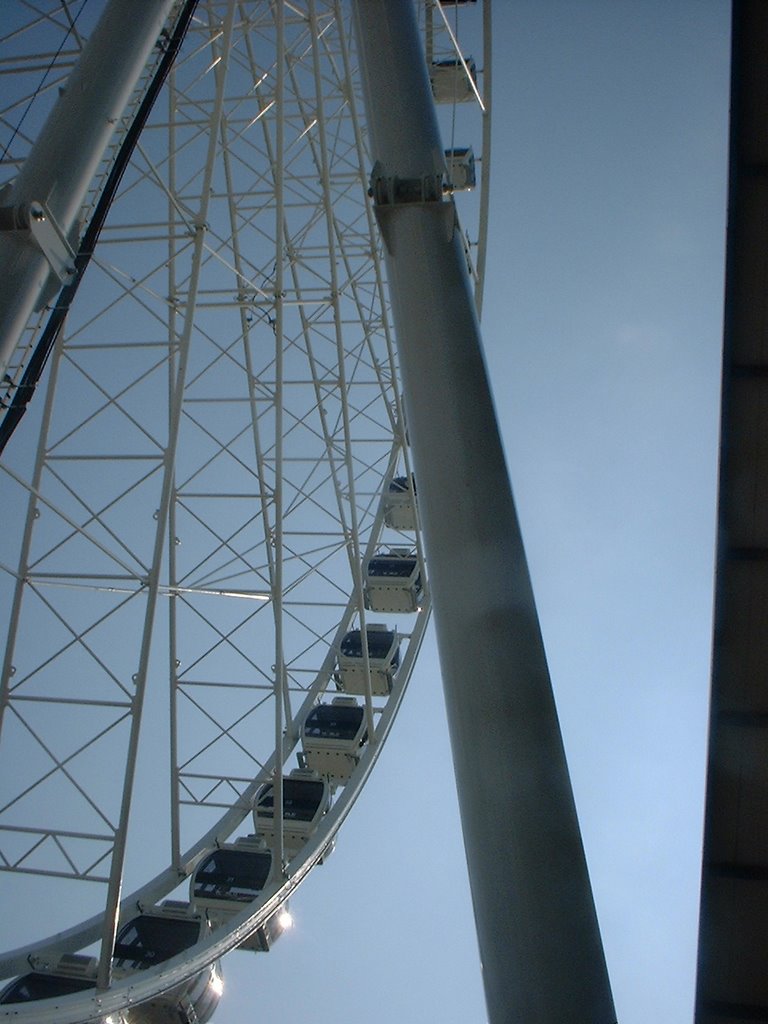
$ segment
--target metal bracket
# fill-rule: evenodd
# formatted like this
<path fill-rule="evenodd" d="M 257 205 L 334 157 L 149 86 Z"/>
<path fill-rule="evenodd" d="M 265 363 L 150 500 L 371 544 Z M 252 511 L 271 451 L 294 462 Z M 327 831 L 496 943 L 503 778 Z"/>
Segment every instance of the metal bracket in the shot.
<path fill-rule="evenodd" d="M 37 201 L 17 205 L 0 207 L 0 231 L 26 231 L 44 255 L 54 274 L 62 284 L 68 283 L 75 274 L 75 253 L 45 204 Z"/>
<path fill-rule="evenodd" d="M 378 160 L 372 169 L 368 194 L 374 200 L 374 212 L 387 250 L 393 254 L 393 240 L 389 222 L 399 209 L 420 207 L 430 216 L 437 216 L 443 226 L 443 234 L 446 242 L 450 241 L 457 224 L 455 206 L 442 172 L 425 175 L 417 178 L 402 178 L 386 174 L 383 165 Z"/>
<path fill-rule="evenodd" d="M 386 174 L 381 162 L 377 161 L 372 170 L 371 175 L 369 193 L 377 207 L 384 205 L 396 205 L 408 203 L 420 203 L 441 202 L 446 188 L 444 184 L 442 172 L 414 178 L 402 178 Z"/>

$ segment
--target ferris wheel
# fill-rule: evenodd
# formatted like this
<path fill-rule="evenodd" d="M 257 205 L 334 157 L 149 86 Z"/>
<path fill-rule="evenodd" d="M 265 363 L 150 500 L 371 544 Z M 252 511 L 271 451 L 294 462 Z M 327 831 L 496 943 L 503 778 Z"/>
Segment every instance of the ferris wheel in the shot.
<path fill-rule="evenodd" d="M 217 963 L 228 950 L 266 951 L 288 924 L 287 902 L 304 878 L 332 853 L 337 831 L 366 782 L 402 699 L 429 619 L 430 589 L 379 236 L 368 192 L 371 172 L 350 7 L 336 0 L 173 2 L 73 224 L 56 223 L 55 195 L 40 196 L 28 222 L 13 225 L 47 258 L 45 289 L 4 370 L 2 483 L 4 516 L 0 583 L 7 635 L 0 714 L 0 882 L 7 882 L 5 939 L 0 1019 L 72 1022 L 107 1020 L 152 1024 L 171 1011 L 181 1020 L 210 1019 L 221 990 Z M 488 4 L 426 2 L 419 9 L 433 94 L 444 120 L 445 189 L 459 195 L 467 267 L 480 305 L 487 219 L 490 56 Z M 3 180 L 16 177 L 87 42 L 107 4 L 52 1 L 14 10 L 0 41 L 0 64 L 12 86 L 3 105 Z M 26 408 L 44 365 L 45 387 Z"/>

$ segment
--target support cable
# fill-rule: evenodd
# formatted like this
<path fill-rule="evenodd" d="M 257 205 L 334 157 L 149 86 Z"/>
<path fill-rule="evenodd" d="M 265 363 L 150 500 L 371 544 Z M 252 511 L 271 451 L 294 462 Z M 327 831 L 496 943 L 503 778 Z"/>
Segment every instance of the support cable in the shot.
<path fill-rule="evenodd" d="M 74 19 L 68 17 L 69 26 L 58 48 L 51 59 L 34 92 L 30 98 L 22 114 L 0 156 L 0 163 L 4 161 L 32 106 L 39 95 L 48 77 L 55 66 L 71 34 L 77 36 L 75 25 L 87 5 L 88 0 L 84 0 Z"/>

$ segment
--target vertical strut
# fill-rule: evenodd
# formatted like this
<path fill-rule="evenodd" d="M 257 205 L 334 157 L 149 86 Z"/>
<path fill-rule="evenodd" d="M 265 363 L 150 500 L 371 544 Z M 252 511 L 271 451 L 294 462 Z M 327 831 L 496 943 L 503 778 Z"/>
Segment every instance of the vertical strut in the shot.
<path fill-rule="evenodd" d="M 276 121 L 275 206 L 275 235 L 276 245 L 274 291 L 275 313 L 275 383 L 274 404 L 275 432 L 274 517 L 273 528 L 274 548 L 273 605 L 275 624 L 274 702 L 275 706 L 275 754 L 273 788 L 273 810 L 275 841 L 273 856 L 279 870 L 283 871 L 285 856 L 284 842 L 283 765 L 284 758 L 283 743 L 284 718 L 282 699 L 286 682 L 283 640 L 283 491 L 283 386 L 284 284 L 284 237 L 285 199 L 284 195 L 286 90 L 285 85 L 286 58 L 285 39 L 285 6 L 279 2 L 276 8 L 276 40 L 277 44 L 276 89 L 277 117 Z"/>
<path fill-rule="evenodd" d="M 440 192 L 445 163 L 411 0 L 355 0 L 356 26 L 374 165 L 373 192 L 386 249 L 388 274 L 429 569 L 456 778 L 490 1024 L 612 1024 L 615 1015 L 540 630 L 483 357 L 478 325 L 452 202 Z"/>

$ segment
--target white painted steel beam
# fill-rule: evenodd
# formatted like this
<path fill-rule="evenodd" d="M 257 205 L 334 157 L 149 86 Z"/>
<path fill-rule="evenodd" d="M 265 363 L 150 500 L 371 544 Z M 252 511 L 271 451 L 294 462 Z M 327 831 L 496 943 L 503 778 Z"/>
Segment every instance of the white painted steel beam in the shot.
<path fill-rule="evenodd" d="M 103 155 L 171 10 L 173 0 L 137 3 L 133 0 L 111 0 L 84 49 L 44 127 L 16 179 L 0 193 L 0 377 L 4 373 L 31 313 L 43 305 L 71 275 L 80 208 Z"/>
<path fill-rule="evenodd" d="M 458 792 L 490 1024 L 611 1024 L 616 1020 L 538 620 L 489 385 L 463 251 L 450 199 L 412 201 L 422 190 L 427 197 L 443 167 L 443 154 L 411 0 L 355 0 L 356 22 L 374 167 L 374 196 L 387 251 L 387 267 L 429 570 Z"/>

